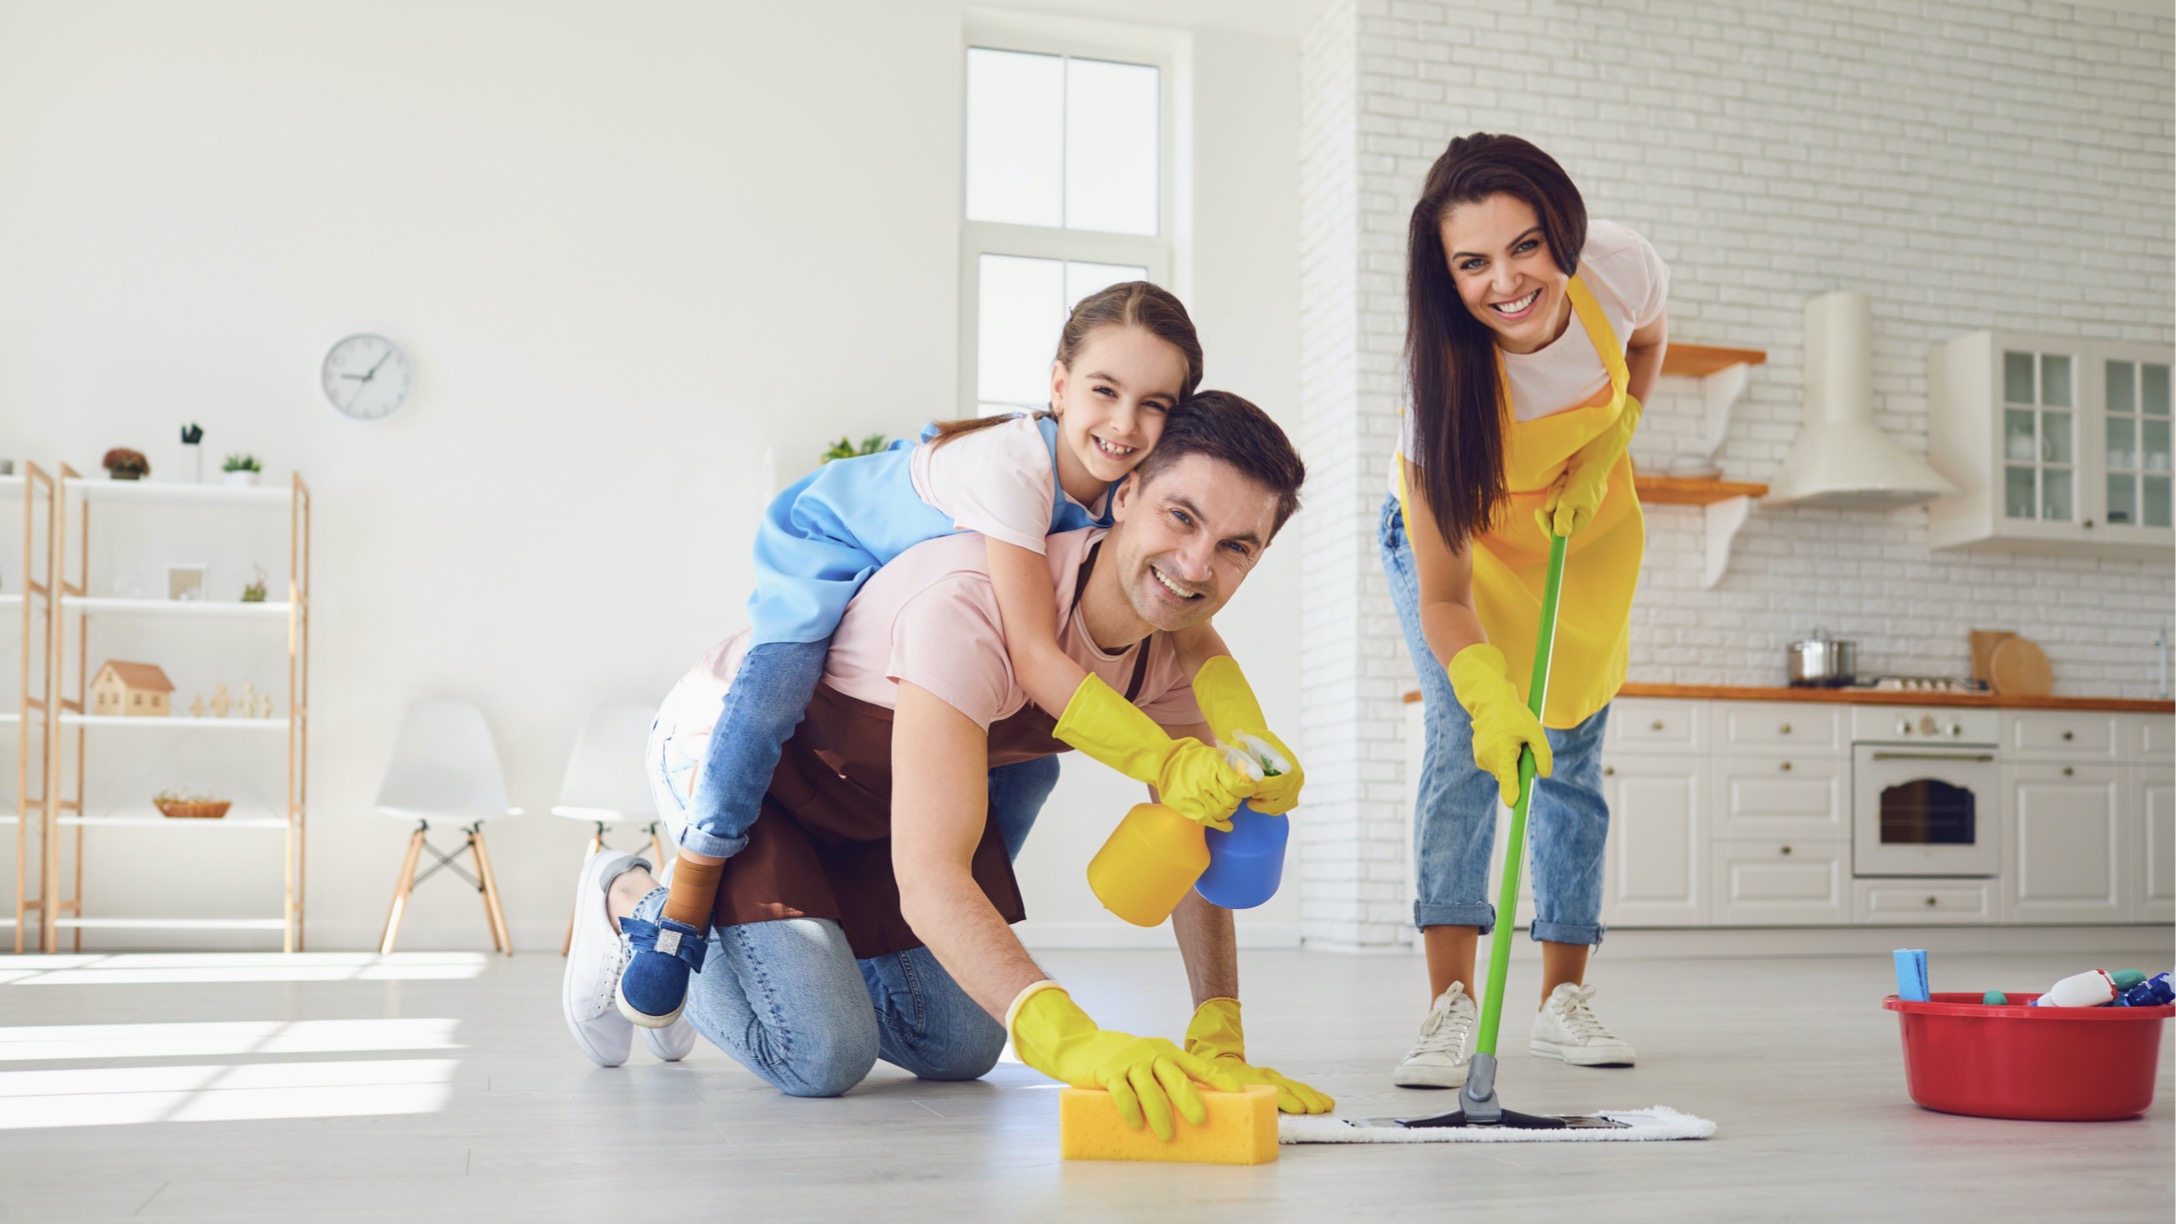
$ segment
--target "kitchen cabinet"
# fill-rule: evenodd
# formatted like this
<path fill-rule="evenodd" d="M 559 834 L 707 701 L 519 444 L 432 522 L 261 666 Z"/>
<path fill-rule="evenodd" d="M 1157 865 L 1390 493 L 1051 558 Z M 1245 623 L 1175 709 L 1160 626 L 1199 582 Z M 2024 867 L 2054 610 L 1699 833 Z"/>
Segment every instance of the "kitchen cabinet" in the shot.
<path fill-rule="evenodd" d="M 2130 848 L 2132 898 L 2131 920 L 2139 922 L 2176 922 L 2176 777 L 2166 765 L 2133 766 L 2129 772 Z"/>
<path fill-rule="evenodd" d="M 1605 752 L 1603 787 L 1612 823 L 1605 853 L 1604 923 L 1631 926 L 1700 926 L 1709 923 L 1708 841 L 1709 766 L 1704 756 Z"/>
<path fill-rule="evenodd" d="M 1950 878 L 1900 879 L 1858 879 L 1853 884 L 1853 921 L 1864 925 L 1936 925 L 1987 923 L 1997 920 L 1998 900 L 1994 881 Z"/>
<path fill-rule="evenodd" d="M 1844 842 L 1817 842 L 1719 840 L 1712 843 L 1713 861 L 1711 888 L 1715 925 L 1842 925 L 1851 919 L 1849 844 Z"/>
<path fill-rule="evenodd" d="M 2103 923 L 2129 920 L 2131 892 L 2124 879 L 2126 770 L 2111 765 L 2012 764 L 2003 766 L 2004 826 L 2003 918 L 2007 921 L 2025 923 Z"/>
<path fill-rule="evenodd" d="M 1929 544 L 1935 548 L 1979 547 L 2166 560 L 2176 542 L 2172 505 L 2170 349 L 2152 346 L 1986 331 L 1970 333 L 1929 351 L 1929 462 L 1960 488 L 1957 495 L 1936 500 L 1929 508 Z"/>

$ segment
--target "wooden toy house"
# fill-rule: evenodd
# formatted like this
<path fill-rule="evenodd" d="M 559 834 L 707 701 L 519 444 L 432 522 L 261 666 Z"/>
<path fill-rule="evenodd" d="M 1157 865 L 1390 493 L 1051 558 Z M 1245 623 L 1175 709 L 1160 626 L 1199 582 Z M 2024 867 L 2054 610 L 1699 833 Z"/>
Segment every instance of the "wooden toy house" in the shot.
<path fill-rule="evenodd" d="M 169 716 L 174 686 L 160 667 L 153 664 L 108 660 L 99 670 L 92 682 L 92 714 L 99 715 L 144 716 Z"/>

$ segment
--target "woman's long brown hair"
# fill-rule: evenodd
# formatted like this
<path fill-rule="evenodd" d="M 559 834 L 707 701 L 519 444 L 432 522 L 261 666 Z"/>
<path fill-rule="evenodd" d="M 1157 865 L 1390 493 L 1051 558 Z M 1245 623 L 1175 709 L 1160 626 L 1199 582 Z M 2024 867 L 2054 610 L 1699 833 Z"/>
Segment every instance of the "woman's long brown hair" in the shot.
<path fill-rule="evenodd" d="M 1442 222 L 1453 209 L 1500 193 L 1518 198 L 1534 209 L 1554 261 L 1568 275 L 1576 271 L 1588 221 L 1580 193 L 1559 164 L 1536 146 L 1515 136 L 1478 133 L 1454 139 L 1430 169 L 1410 221 L 1407 287 L 1408 327 L 1405 350 L 1409 384 L 1408 412 L 1413 413 L 1420 484 L 1442 536 L 1454 551 L 1491 527 L 1505 497 L 1505 439 L 1510 424 L 1493 331 L 1469 312 L 1450 273 L 1441 234 Z"/>

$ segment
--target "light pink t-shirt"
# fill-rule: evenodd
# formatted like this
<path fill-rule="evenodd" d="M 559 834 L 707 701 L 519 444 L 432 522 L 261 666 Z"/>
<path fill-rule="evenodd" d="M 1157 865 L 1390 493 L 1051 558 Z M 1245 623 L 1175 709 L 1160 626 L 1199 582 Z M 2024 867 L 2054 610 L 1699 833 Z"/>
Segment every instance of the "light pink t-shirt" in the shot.
<path fill-rule="evenodd" d="M 1647 238 L 1616 222 L 1594 219 L 1589 225 L 1577 272 L 1612 327 L 1620 354 L 1634 332 L 1663 316 L 1668 287 L 1668 270 Z M 1608 370 L 1576 311 L 1562 335 L 1535 353 L 1502 353 L 1514 418 L 1525 422 L 1586 404 L 1609 385 Z M 1414 408 L 1407 404 L 1401 423 L 1400 454 L 1419 465 Z"/>
<path fill-rule="evenodd" d="M 939 444 L 934 441 L 919 444 L 910 455 L 910 476 L 915 492 L 924 502 L 952 518 L 956 527 L 1041 554 L 1052 519 L 1054 497 L 1064 496 L 1057 485 L 1052 456 L 1032 415 L 1022 415 Z M 1100 518 L 1107 492 L 1090 514 Z"/>
<path fill-rule="evenodd" d="M 1019 711 L 1029 700 L 1014 678 L 993 583 L 988 574 L 985 542 L 976 535 L 953 535 L 917 544 L 872 576 L 849 605 L 830 646 L 823 682 L 846 696 L 888 708 L 896 707 L 898 682 L 910 682 L 933 694 L 984 728 Z M 1075 580 L 1089 547 L 1105 535 L 1103 528 L 1089 528 L 1048 536 L 1046 553 L 1062 618 L 1058 641 L 1068 656 L 1122 693 L 1126 691 L 1139 649 L 1152 650 L 1134 703 L 1162 726 L 1185 726 L 1203 721 L 1188 676 L 1181 673 L 1172 645 L 1161 633 L 1115 654 L 1102 650 L 1089 635 L 1074 599 Z M 708 733 L 748 644 L 745 631 L 712 649 L 675 689 L 660 715 L 681 735 Z"/>

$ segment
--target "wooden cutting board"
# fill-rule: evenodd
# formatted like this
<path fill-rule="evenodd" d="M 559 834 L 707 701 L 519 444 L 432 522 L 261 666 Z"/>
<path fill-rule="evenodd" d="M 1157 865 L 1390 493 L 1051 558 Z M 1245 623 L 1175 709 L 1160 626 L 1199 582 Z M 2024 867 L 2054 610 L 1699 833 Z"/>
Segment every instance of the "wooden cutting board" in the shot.
<path fill-rule="evenodd" d="M 2014 632 L 1976 629 L 1969 632 L 1971 667 L 1971 674 L 1974 679 L 1991 682 L 1991 657 L 1994 650 L 2002 641 L 2015 637 Z"/>
<path fill-rule="evenodd" d="M 1990 680 L 1995 693 L 2045 697 L 2052 692 L 2052 672 L 2046 656 L 2035 643 L 2025 638 L 2012 636 L 1995 645 L 1990 656 Z"/>

